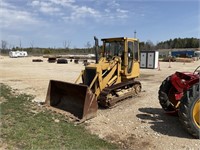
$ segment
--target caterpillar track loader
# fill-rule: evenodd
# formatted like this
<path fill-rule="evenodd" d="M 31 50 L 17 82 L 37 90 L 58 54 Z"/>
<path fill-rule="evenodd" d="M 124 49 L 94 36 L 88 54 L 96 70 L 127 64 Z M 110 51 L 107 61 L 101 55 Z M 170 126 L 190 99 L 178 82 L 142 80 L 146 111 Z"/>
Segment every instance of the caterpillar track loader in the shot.
<path fill-rule="evenodd" d="M 46 98 L 45 103 L 48 107 L 56 111 L 61 112 L 67 112 L 78 120 L 83 121 L 95 117 L 97 113 L 98 106 L 107 107 L 105 108 L 111 107 L 117 102 L 130 97 L 137 94 L 141 91 L 141 86 L 140 82 L 134 80 L 140 75 L 139 66 L 139 57 L 140 59 L 139 43 L 138 39 L 132 38 L 121 37 L 117 38 L 110 38 L 102 39 L 103 46 L 99 57 L 98 54 L 98 39 L 94 36 L 95 42 L 96 63 L 85 66 L 85 69 L 81 71 L 81 72 L 75 83 L 64 82 L 60 81 L 50 80 Z"/>

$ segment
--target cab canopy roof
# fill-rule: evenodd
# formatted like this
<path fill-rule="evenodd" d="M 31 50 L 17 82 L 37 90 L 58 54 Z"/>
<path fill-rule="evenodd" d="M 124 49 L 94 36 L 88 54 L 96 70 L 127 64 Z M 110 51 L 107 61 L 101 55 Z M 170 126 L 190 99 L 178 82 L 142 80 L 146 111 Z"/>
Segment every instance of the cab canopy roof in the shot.
<path fill-rule="evenodd" d="M 129 40 L 138 41 L 138 39 L 134 38 L 120 37 L 116 37 L 112 38 L 104 38 L 100 40 L 105 41 L 120 41 Z"/>

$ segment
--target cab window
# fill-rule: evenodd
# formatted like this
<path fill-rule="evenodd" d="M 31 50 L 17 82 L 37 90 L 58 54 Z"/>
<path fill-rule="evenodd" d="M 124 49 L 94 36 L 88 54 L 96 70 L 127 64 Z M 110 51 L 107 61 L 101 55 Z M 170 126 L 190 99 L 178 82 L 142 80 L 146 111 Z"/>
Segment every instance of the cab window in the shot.
<path fill-rule="evenodd" d="M 128 54 L 127 52 L 128 56 L 128 71 L 127 69 L 128 73 L 131 73 L 132 69 L 134 54 L 134 47 L 133 42 L 129 41 L 128 42 Z"/>
<path fill-rule="evenodd" d="M 104 56 L 108 58 L 115 56 L 122 56 L 122 54 L 124 50 L 124 42 L 122 41 L 115 41 L 111 42 L 106 42 L 105 45 L 105 49 Z"/>
<path fill-rule="evenodd" d="M 138 45 L 138 41 L 134 41 L 134 52 L 133 50 L 134 55 L 134 59 L 137 60 L 138 60 L 138 52 L 139 46 Z"/>

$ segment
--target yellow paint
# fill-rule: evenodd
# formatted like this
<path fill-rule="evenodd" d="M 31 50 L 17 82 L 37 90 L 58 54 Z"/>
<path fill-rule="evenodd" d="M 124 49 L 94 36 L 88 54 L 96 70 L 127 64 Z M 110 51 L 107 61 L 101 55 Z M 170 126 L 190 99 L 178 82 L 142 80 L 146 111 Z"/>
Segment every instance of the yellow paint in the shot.
<path fill-rule="evenodd" d="M 194 106 L 193 109 L 193 118 L 195 123 L 200 130 L 200 99 L 198 100 L 197 101 Z"/>
<path fill-rule="evenodd" d="M 101 58 L 100 58 L 98 63 L 96 64 L 91 64 L 85 67 L 85 70 L 83 70 L 83 74 L 82 76 L 84 81 L 85 74 L 87 69 L 92 69 L 96 70 L 96 74 L 93 78 L 90 85 L 89 86 L 93 91 L 96 95 L 98 97 L 100 93 L 105 87 L 110 86 L 114 84 L 120 83 L 127 80 L 128 79 L 133 79 L 139 76 L 140 74 L 140 69 L 139 60 L 135 60 L 133 57 L 132 64 L 132 68 L 130 73 L 128 73 L 128 41 L 133 42 L 139 42 L 138 39 L 132 38 L 120 37 L 122 38 L 114 38 L 102 39 L 103 43 L 103 48 L 101 51 Z M 123 50 L 124 57 L 116 56 L 112 56 L 112 58 L 106 58 L 105 53 L 105 43 L 107 42 L 123 42 L 124 44 L 124 52 Z M 139 48 L 139 43 L 138 45 L 138 58 L 140 58 L 139 55 L 140 55 Z M 122 64 L 122 59 L 124 59 L 124 64 Z"/>

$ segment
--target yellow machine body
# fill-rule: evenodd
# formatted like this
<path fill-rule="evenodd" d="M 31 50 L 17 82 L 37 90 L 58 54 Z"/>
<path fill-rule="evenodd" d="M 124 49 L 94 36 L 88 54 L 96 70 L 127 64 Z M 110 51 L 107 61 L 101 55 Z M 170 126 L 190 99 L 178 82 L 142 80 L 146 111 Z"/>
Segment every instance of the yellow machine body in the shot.
<path fill-rule="evenodd" d="M 47 94 L 45 103 L 49 106 L 56 108 L 59 111 L 66 111 L 70 113 L 79 119 L 83 121 L 92 118 L 96 116 L 98 107 L 98 103 L 97 99 L 99 98 L 102 91 L 106 88 L 113 87 L 114 85 L 118 85 L 124 82 L 128 81 L 133 80 L 140 75 L 140 69 L 139 62 L 140 54 L 139 47 L 139 43 L 138 39 L 132 38 L 121 37 L 119 38 L 112 38 L 102 39 L 103 43 L 103 47 L 101 50 L 100 55 L 97 62 L 89 65 L 84 68 L 81 72 L 75 83 L 64 82 L 52 80 L 50 81 Z"/>

